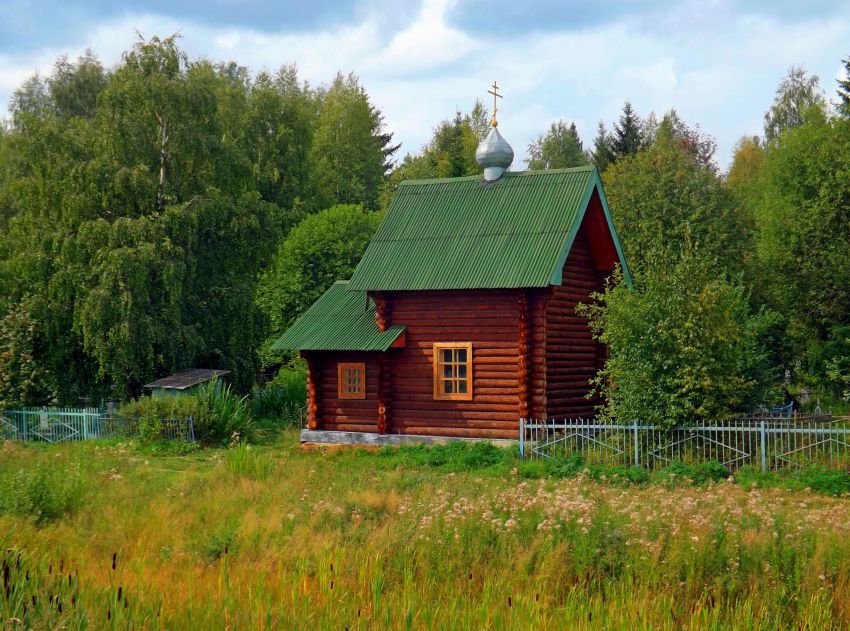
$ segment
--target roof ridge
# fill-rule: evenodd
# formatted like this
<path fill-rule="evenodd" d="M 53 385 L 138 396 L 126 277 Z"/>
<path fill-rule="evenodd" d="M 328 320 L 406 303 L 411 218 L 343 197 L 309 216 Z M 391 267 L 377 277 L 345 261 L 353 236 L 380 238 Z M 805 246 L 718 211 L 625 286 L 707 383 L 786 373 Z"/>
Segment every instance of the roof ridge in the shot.
<path fill-rule="evenodd" d="M 597 168 L 593 165 L 582 166 L 554 169 L 514 171 L 509 171 L 502 175 L 502 177 L 494 182 L 486 182 L 481 174 L 465 176 L 442 178 L 411 179 L 401 181 L 397 186 L 413 186 L 440 183 L 444 183 L 474 181 L 480 181 L 484 184 L 495 185 L 505 178 L 511 179 L 517 177 L 541 176 L 594 171 Z"/>

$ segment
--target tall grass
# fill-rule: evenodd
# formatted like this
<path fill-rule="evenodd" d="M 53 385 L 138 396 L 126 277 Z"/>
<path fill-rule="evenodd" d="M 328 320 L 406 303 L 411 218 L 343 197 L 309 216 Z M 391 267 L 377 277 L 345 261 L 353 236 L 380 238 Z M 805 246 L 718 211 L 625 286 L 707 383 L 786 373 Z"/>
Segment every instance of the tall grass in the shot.
<path fill-rule="evenodd" d="M 299 369 L 282 369 L 273 382 L 266 387 L 254 391 L 251 396 L 253 417 L 259 420 L 264 419 L 277 426 L 286 427 L 294 426 L 298 423 L 301 411 L 306 404 L 306 373 Z"/>
<path fill-rule="evenodd" d="M 276 445 L 215 449 L 189 456 L 142 456 L 123 445 L 71 445 L 42 449 L 13 446 L 2 451 L 2 471 L 26 469 L 40 459 L 70 463 L 86 452 L 92 463 L 80 473 L 95 488 L 75 512 L 42 525 L 26 515 L 0 514 L 1 579 L 10 596 L 0 595 L 0 625 L 28 628 L 356 628 L 786 629 L 842 629 L 850 626 L 850 501 L 801 490 L 761 489 L 725 481 L 686 482 L 694 471 L 680 470 L 678 485 L 643 483 L 628 486 L 594 481 L 583 463 L 574 463 L 575 475 L 525 480 L 508 453 L 477 447 L 372 451 L 301 451 L 291 436 Z"/>

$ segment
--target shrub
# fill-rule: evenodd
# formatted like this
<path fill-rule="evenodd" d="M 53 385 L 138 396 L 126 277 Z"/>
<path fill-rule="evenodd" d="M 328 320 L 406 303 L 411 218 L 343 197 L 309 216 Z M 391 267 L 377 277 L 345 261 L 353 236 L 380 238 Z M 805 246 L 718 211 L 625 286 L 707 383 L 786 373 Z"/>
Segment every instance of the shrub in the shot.
<path fill-rule="evenodd" d="M 145 396 L 121 406 L 119 414 L 126 417 L 139 419 L 139 439 L 145 444 L 158 440 L 160 436 L 160 420 L 170 418 L 186 418 L 192 415 L 196 440 L 205 445 L 227 445 L 232 441 L 234 434 L 249 440 L 253 433 L 253 425 L 247 398 L 236 395 L 228 383 L 220 383 L 214 379 L 199 388 L 197 394 L 168 397 L 155 397 Z"/>
<path fill-rule="evenodd" d="M 219 384 L 215 378 L 201 387 L 195 397 L 197 401 L 197 411 L 194 424 L 196 439 L 203 444 L 214 445 L 227 445 L 236 437 L 248 440 L 252 437 L 254 428 L 246 396 L 240 397 L 234 393 L 230 385 L 226 383 Z"/>
<path fill-rule="evenodd" d="M 718 277 L 712 263 L 695 252 L 685 252 L 674 265 L 660 258 L 657 265 L 645 268 L 632 289 L 624 284 L 622 271 L 618 272 L 602 294 L 596 294 L 599 303 L 581 306 L 580 311 L 588 317 L 595 337 L 609 346 L 610 356 L 594 383 L 606 402 L 603 413 L 606 418 L 624 422 L 636 420 L 662 428 L 683 425 L 702 420 L 721 421 L 772 398 L 777 375 L 763 340 L 778 322 L 777 315 L 767 312 L 755 314 L 751 311 L 747 295 L 740 284 Z"/>
<path fill-rule="evenodd" d="M 694 484 L 703 484 L 707 482 L 712 482 L 724 480 L 729 476 L 729 472 L 721 463 L 714 461 L 705 462 L 695 465 L 679 461 L 675 461 L 657 473 L 661 481 L 669 485 L 674 485 L 682 481 Z"/>
<path fill-rule="evenodd" d="M 285 426 L 295 425 L 300 417 L 300 411 L 306 404 L 306 371 L 303 365 L 282 368 L 275 379 L 267 387 L 255 390 L 251 396 L 252 411 L 254 419 L 273 419 Z"/>

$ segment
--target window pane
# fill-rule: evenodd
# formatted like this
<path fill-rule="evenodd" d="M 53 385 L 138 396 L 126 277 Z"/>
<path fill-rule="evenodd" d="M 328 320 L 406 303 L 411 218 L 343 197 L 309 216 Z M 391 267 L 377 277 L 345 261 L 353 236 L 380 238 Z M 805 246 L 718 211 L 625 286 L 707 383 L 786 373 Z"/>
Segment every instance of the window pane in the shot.
<path fill-rule="evenodd" d="M 467 392 L 467 383 L 465 380 L 461 381 L 456 382 L 456 392 L 462 394 L 466 394 Z"/>
<path fill-rule="evenodd" d="M 441 383 L 443 383 L 443 390 L 445 394 L 451 394 L 455 391 L 453 387 L 454 383 L 453 381 L 449 379 L 450 380 L 445 380 Z"/>
<path fill-rule="evenodd" d="M 440 363 L 450 363 L 452 360 L 452 349 L 441 349 L 439 355 L 440 355 L 439 359 Z"/>
<path fill-rule="evenodd" d="M 460 379 L 464 379 L 464 381 L 467 377 L 467 366 L 464 364 L 462 364 L 457 366 L 457 377 Z"/>
<path fill-rule="evenodd" d="M 459 348 L 461 349 L 456 349 L 456 361 L 460 363 L 466 363 L 467 359 L 467 349 L 463 348 Z"/>

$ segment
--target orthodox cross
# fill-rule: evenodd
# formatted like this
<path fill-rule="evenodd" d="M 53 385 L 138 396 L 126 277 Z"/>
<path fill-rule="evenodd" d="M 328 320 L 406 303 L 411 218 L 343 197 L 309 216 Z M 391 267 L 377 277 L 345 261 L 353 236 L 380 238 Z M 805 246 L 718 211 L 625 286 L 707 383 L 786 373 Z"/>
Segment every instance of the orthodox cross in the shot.
<path fill-rule="evenodd" d="M 493 107 L 493 115 L 491 120 L 491 124 L 494 128 L 498 125 L 497 118 L 497 98 L 503 98 L 502 94 L 498 94 L 498 88 L 497 83 L 495 80 L 492 87 L 492 90 L 488 90 L 488 93 L 493 95 L 494 106 Z"/>

